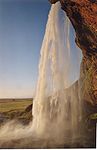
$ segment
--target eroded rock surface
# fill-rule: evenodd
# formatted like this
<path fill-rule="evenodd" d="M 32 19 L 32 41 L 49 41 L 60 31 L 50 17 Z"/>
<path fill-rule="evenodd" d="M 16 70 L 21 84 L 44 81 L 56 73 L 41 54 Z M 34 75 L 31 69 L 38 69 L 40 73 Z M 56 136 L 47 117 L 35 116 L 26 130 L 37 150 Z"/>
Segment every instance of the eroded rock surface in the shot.
<path fill-rule="evenodd" d="M 83 99 L 89 102 L 94 105 L 97 105 L 97 0 L 59 0 L 60 2 L 63 10 L 65 11 L 71 22 L 75 30 L 76 36 L 76 40 L 75 38 L 76 43 L 80 48 L 82 50 L 83 56 L 83 60 L 81 66 L 80 80 L 81 82 L 81 93 L 82 99 Z M 54 0 L 50 0 L 51 3 L 54 3 L 58 1 L 58 0 Z"/>

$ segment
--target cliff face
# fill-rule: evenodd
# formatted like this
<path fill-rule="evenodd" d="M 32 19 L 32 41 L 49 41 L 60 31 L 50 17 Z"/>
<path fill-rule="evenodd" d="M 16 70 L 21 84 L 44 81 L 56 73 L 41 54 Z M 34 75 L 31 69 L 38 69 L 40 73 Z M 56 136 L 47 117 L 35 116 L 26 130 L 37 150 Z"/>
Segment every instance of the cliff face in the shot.
<path fill-rule="evenodd" d="M 80 80 L 81 86 L 81 93 L 82 99 L 86 100 L 95 105 L 97 104 L 97 0 L 60 0 L 61 5 L 63 10 L 65 11 L 71 22 L 74 28 L 76 33 L 76 37 L 75 41 L 82 51 L 83 55 L 83 60 L 81 66 Z M 48 0 L 52 3 L 54 3 L 58 1 L 59 0 Z"/>

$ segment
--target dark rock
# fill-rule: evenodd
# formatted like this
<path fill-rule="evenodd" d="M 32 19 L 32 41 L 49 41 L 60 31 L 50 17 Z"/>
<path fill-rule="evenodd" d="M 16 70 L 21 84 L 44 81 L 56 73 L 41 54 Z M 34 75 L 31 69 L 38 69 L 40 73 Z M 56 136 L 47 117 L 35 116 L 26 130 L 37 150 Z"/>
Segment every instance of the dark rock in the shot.
<path fill-rule="evenodd" d="M 32 110 L 32 104 L 28 106 L 25 110 L 25 112 L 33 111 Z"/>
<path fill-rule="evenodd" d="M 49 0 L 53 5 L 55 3 L 60 0 Z"/>

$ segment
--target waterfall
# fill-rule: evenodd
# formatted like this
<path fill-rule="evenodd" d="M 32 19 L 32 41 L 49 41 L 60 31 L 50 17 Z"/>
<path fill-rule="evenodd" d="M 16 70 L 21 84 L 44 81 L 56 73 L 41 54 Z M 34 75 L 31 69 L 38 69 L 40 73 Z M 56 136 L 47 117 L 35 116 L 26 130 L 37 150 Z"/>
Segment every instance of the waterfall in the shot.
<path fill-rule="evenodd" d="M 81 118 L 81 103 L 78 83 L 76 82 L 79 78 L 80 66 L 81 59 L 80 61 L 81 52 L 77 50 L 73 51 L 70 45 L 70 23 L 66 15 L 62 10 L 59 2 L 55 3 L 57 4 L 53 4 L 49 13 L 44 39 L 42 44 L 40 61 L 39 66 L 39 73 L 37 85 L 36 94 L 33 104 L 32 113 L 33 117 L 32 121 L 28 126 L 24 126 L 15 122 L 10 122 L 4 125 L 0 130 L 0 143 L 2 148 L 2 143 L 9 142 L 8 144 L 14 143 L 16 148 L 20 139 L 20 142 L 18 146 L 23 148 L 27 146 L 31 148 L 36 147 L 45 147 L 50 146 L 54 148 L 62 144 L 63 148 L 65 143 L 69 145 L 76 141 L 79 137 L 79 126 Z M 74 63 L 75 60 L 78 66 L 77 68 Z M 72 59 L 74 54 L 76 60 Z M 18 140 L 16 143 L 12 140 Z M 46 142 L 46 146 L 44 145 Z"/>
<path fill-rule="evenodd" d="M 72 139 L 76 137 L 78 133 L 78 126 L 81 115 L 80 106 L 79 107 L 80 101 L 78 97 L 78 93 L 77 91 L 78 87 L 72 85 L 79 77 L 79 70 L 77 70 L 73 64 L 72 55 L 73 52 L 70 46 L 70 23 L 67 17 L 64 12 L 64 11 L 61 10 L 61 7 L 59 2 L 55 3 L 57 4 L 53 4 L 49 13 L 46 29 L 43 42 L 42 45 L 41 52 L 41 56 L 39 66 L 39 74 L 36 92 L 36 95 L 33 104 L 33 112 L 32 110 L 33 117 L 33 121 L 32 125 L 35 130 L 40 137 L 46 136 L 44 137 L 48 138 L 56 139 L 58 143 L 66 138 L 71 137 Z M 77 59 L 76 57 L 76 59 L 79 66 L 80 66 L 79 54 Z M 73 78 L 71 77 L 74 76 Z"/>

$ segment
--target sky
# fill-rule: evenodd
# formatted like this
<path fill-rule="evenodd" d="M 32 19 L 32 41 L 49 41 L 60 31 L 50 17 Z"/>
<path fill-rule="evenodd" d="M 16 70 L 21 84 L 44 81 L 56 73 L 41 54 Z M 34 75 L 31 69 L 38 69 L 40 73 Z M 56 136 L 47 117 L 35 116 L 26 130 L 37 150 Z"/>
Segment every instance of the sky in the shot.
<path fill-rule="evenodd" d="M 34 90 L 36 86 L 38 74 L 38 66 L 40 55 L 40 51 L 44 34 L 45 32 L 45 28 L 47 21 L 49 11 L 51 6 L 48 0 L 0 0 L 0 98 L 27 97 L 33 97 Z M 73 49 L 75 49 L 74 38 L 71 34 L 70 40 L 71 38 L 72 48 Z M 73 29 L 71 29 L 72 34 L 73 33 Z"/>

